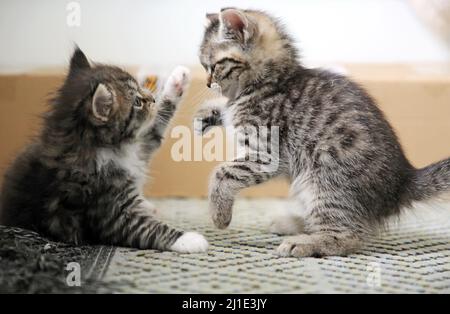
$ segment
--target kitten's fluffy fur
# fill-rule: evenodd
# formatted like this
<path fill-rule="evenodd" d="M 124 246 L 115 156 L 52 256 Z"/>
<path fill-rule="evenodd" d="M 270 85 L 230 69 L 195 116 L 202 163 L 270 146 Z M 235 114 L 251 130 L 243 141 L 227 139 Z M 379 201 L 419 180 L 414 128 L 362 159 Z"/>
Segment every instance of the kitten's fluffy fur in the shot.
<path fill-rule="evenodd" d="M 398 214 L 402 208 L 413 206 L 414 202 L 448 198 L 450 187 L 450 158 L 421 169 L 415 169 L 407 160 L 393 130 L 370 96 L 359 86 L 345 77 L 322 70 L 304 68 L 298 61 L 297 51 L 292 40 L 276 20 L 264 12 L 228 8 L 217 14 L 209 14 L 200 53 L 200 59 L 208 74 L 208 84 L 217 83 L 229 101 L 203 107 L 196 117 L 204 122 L 202 132 L 208 126 L 222 124 L 236 128 L 254 126 L 279 127 L 279 167 L 272 171 L 261 171 L 262 162 L 239 159 L 219 165 L 211 176 L 209 199 L 212 216 L 217 227 L 226 228 L 231 221 L 234 196 L 243 188 L 264 182 L 279 175 L 290 178 L 292 196 L 297 202 L 294 216 L 277 219 L 271 227 L 273 232 L 295 235 L 284 240 L 276 252 L 283 256 L 307 256 L 346 255 L 360 248 L 366 236 L 373 233 L 390 216 Z M 241 141 L 241 145 L 250 145 Z"/>
<path fill-rule="evenodd" d="M 152 154 L 160 145 L 166 128 L 187 85 L 189 72 L 186 68 L 178 67 L 169 78 L 157 103 L 149 92 L 142 89 L 131 75 L 116 67 L 98 64 L 92 65 L 78 47 L 72 56 L 69 73 L 57 96 L 51 104 L 51 109 L 46 115 L 42 134 L 18 158 L 6 174 L 1 197 L 2 217 L 3 224 L 31 229 L 58 240 L 75 244 L 88 243 L 100 243 L 148 249 L 173 250 L 181 252 L 201 252 L 207 249 L 208 244 L 200 234 L 173 229 L 154 218 L 154 207 L 143 197 L 142 190 L 146 177 L 148 162 Z"/>

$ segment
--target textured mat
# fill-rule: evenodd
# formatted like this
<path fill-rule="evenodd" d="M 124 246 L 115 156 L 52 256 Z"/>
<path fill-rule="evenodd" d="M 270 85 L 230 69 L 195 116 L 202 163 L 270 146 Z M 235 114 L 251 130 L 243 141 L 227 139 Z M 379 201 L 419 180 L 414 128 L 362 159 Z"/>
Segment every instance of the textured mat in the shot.
<path fill-rule="evenodd" d="M 23 229 L 0 226 L 0 293 L 105 293 L 114 291 L 112 285 L 101 281 L 106 270 L 113 252 L 115 248 L 103 246 L 82 246 L 76 247 L 61 243 L 51 241 L 40 236 L 36 233 Z M 70 276 L 69 285 L 67 279 L 73 270 L 79 278 Z M 72 266 L 67 268 L 68 264 Z"/>
<path fill-rule="evenodd" d="M 210 241 L 210 251 L 206 254 L 185 255 L 171 252 L 144 251 L 122 248 L 117 248 L 103 279 L 114 284 L 115 292 L 190 293 L 450 293 L 450 209 L 433 212 L 424 210 L 404 215 L 398 223 L 378 238 L 371 239 L 366 248 L 358 254 L 347 257 L 309 258 L 279 258 L 272 253 L 281 242 L 283 237 L 270 234 L 266 231 L 272 215 L 287 206 L 287 202 L 273 199 L 253 200 L 242 199 L 236 202 L 233 221 L 228 230 L 216 230 L 210 221 L 206 201 L 194 200 L 162 200 L 155 202 L 160 209 L 165 220 L 175 226 L 188 230 L 200 231 Z"/>
<path fill-rule="evenodd" d="M 348 257 L 308 258 L 280 258 L 274 255 L 274 249 L 282 242 L 282 237 L 270 234 L 266 230 L 272 216 L 289 204 L 277 199 L 249 200 L 241 199 L 236 202 L 233 221 L 228 230 L 218 230 L 213 227 L 208 214 L 206 200 L 160 200 L 155 202 L 159 208 L 165 221 L 184 230 L 195 230 L 204 234 L 210 242 L 210 251 L 205 254 L 183 254 L 102 246 L 89 246 L 75 247 L 50 241 L 32 232 L 0 226 L 0 293 L 17 292 L 60 293 L 273 293 L 450 293 L 450 208 L 439 211 L 424 210 L 405 215 L 390 230 L 371 240 L 362 252 Z M 67 264 L 73 262 L 80 264 L 81 287 L 67 285 Z"/>

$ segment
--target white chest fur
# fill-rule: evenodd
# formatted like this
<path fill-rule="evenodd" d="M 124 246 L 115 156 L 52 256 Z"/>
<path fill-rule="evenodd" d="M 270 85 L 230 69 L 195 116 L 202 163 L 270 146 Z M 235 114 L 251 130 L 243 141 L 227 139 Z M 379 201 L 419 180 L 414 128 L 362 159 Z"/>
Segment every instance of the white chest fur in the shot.
<path fill-rule="evenodd" d="M 110 163 L 114 163 L 116 167 L 120 167 L 121 168 L 128 173 L 129 176 L 136 180 L 138 187 L 142 187 L 145 182 L 147 171 L 148 166 L 145 160 L 141 156 L 141 147 L 140 143 L 135 143 L 129 144 L 122 145 L 121 149 L 117 149 L 103 148 L 98 150 L 97 155 L 97 168 L 99 169 L 109 164 Z"/>
<path fill-rule="evenodd" d="M 233 107 L 227 107 L 223 112 L 222 116 L 223 122 L 223 126 L 226 127 L 232 127 L 233 125 Z"/>
<path fill-rule="evenodd" d="M 225 128 L 225 135 L 227 138 L 227 143 L 231 141 L 234 141 L 236 134 L 236 129 L 233 122 L 233 117 L 234 113 L 233 111 L 233 107 L 229 107 L 222 111 L 222 124 Z"/>
<path fill-rule="evenodd" d="M 316 188 L 311 179 L 309 174 L 306 170 L 298 176 L 291 184 L 290 194 L 294 200 L 298 202 L 299 207 L 294 207 L 293 211 L 294 211 L 296 215 L 307 216 L 311 211 L 314 208 L 317 197 Z"/>

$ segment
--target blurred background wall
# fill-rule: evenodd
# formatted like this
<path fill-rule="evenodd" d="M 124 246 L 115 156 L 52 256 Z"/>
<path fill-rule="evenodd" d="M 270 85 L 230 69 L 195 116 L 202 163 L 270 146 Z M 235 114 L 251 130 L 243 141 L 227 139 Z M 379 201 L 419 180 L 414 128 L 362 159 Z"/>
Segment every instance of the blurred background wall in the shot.
<path fill-rule="evenodd" d="M 344 71 L 353 79 L 364 86 L 377 101 L 396 130 L 408 156 L 413 164 L 419 167 L 449 156 L 450 118 L 450 0 L 249 0 L 177 0 L 154 1 L 96 0 L 0 0 L 0 185 L 6 168 L 20 150 L 40 129 L 39 115 L 46 110 L 46 103 L 50 94 L 61 82 L 75 42 L 95 61 L 124 65 L 132 71 L 165 75 L 176 63 L 199 67 L 197 52 L 202 35 L 206 12 L 217 12 L 223 7 L 233 6 L 263 9 L 281 18 L 301 49 L 304 63 L 308 65 L 320 65 Z M 148 196 L 206 196 L 209 175 L 217 162 L 175 161 L 170 151 L 176 139 L 168 136 L 152 162 L 151 173 L 152 179 L 146 190 Z M 204 99 L 212 96 L 207 90 L 204 70 L 198 69 L 193 72 L 192 84 L 171 125 L 192 126 L 193 114 Z M 285 196 L 288 190 L 286 182 L 276 181 L 246 190 L 244 196 Z M 39 70 L 55 67 L 56 71 Z"/>
<path fill-rule="evenodd" d="M 281 17 L 299 43 L 305 63 L 355 62 L 366 63 L 445 62 L 450 60 L 450 39 L 445 32 L 436 31 L 436 27 L 429 27 L 423 21 L 436 21 L 422 4 L 432 2 L 428 0 L 289 0 L 280 1 L 262 0 L 257 1 L 215 0 L 156 1 L 142 0 L 127 1 L 123 0 L 86 0 L 72 1 L 50 0 L 31 1 L 27 0 L 1 0 L 0 5 L 0 72 L 13 72 L 42 67 L 65 66 L 75 41 L 89 54 L 92 59 L 121 64 L 171 66 L 176 63 L 197 64 L 197 50 L 202 34 L 205 12 L 217 12 L 221 7 L 232 6 L 263 9 Z M 80 26 L 68 26 L 67 21 L 68 15 L 75 9 L 70 2 L 80 5 Z M 449 8 L 449 0 L 433 0 L 435 8 Z"/>

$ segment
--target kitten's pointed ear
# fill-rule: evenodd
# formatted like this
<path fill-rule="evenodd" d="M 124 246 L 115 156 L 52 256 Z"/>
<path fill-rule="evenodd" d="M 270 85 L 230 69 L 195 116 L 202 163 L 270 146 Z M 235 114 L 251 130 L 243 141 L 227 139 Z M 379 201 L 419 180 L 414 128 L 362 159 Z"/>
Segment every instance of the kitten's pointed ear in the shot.
<path fill-rule="evenodd" d="M 206 16 L 205 24 L 205 28 L 209 27 L 212 23 L 219 20 L 219 14 L 215 13 L 207 13 Z"/>
<path fill-rule="evenodd" d="M 84 69 L 92 67 L 91 66 L 86 56 L 78 46 L 77 46 L 71 58 L 69 72 L 72 73 L 77 70 Z"/>
<path fill-rule="evenodd" d="M 103 84 L 99 84 L 97 87 L 92 100 L 92 114 L 95 120 L 99 122 L 107 122 L 112 112 L 114 103 L 114 98 L 112 92 Z"/>
<path fill-rule="evenodd" d="M 245 13 L 235 9 L 225 9 L 220 12 L 219 16 L 220 22 L 220 31 L 223 38 L 226 39 L 236 40 L 243 44 L 247 43 L 250 38 L 255 34 L 254 29 L 255 29 L 253 25 L 246 16 Z"/>

